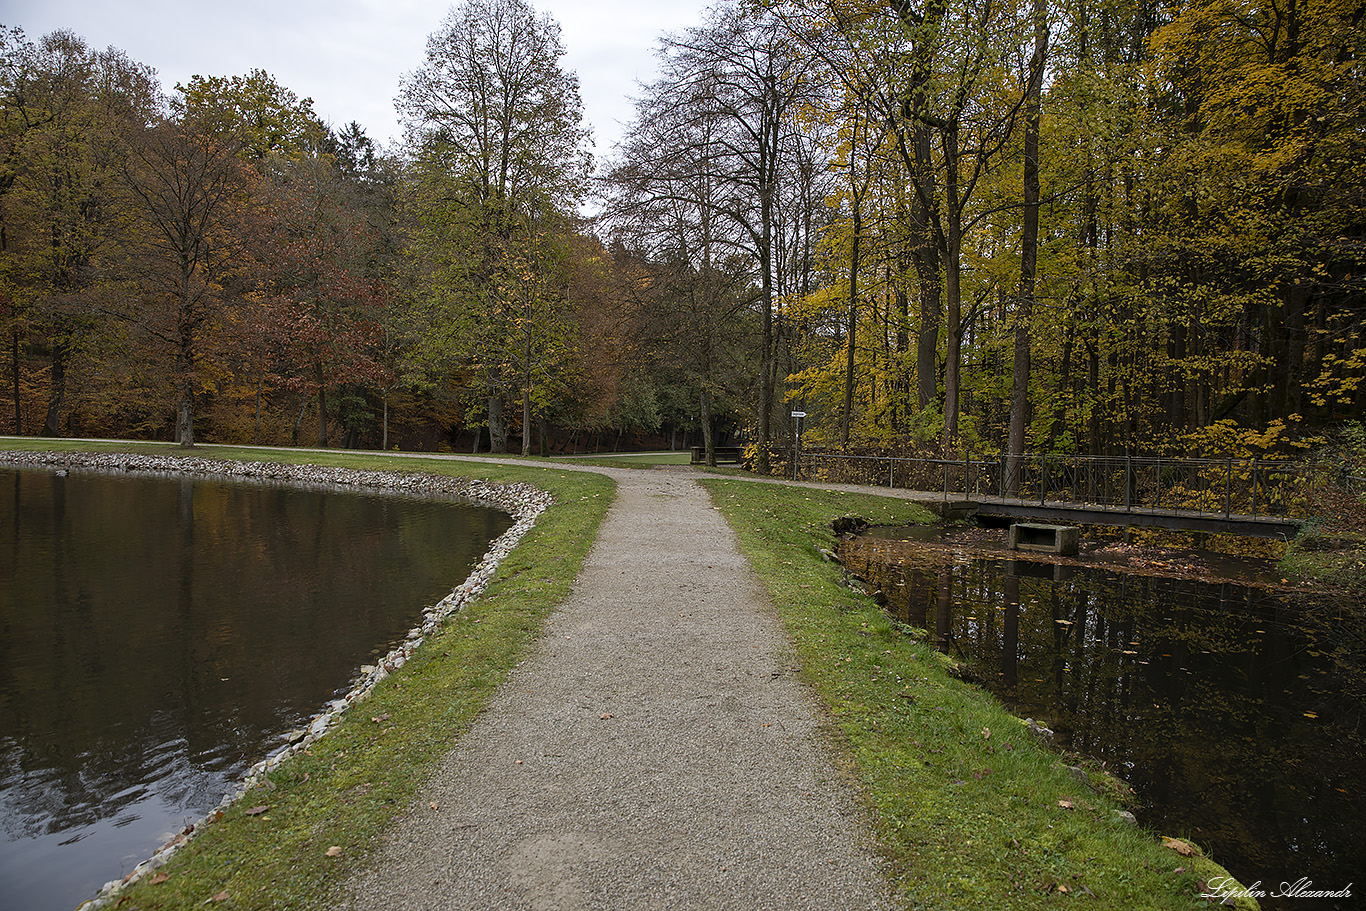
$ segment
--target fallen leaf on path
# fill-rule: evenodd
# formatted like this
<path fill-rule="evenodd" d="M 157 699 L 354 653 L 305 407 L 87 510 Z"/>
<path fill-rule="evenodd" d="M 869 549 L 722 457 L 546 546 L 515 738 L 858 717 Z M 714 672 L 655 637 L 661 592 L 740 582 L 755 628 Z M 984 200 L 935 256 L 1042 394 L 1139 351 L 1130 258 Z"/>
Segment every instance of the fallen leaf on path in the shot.
<path fill-rule="evenodd" d="M 603 713 L 599 716 L 601 720 L 605 720 L 610 719 L 614 717 L 612 713 Z"/>

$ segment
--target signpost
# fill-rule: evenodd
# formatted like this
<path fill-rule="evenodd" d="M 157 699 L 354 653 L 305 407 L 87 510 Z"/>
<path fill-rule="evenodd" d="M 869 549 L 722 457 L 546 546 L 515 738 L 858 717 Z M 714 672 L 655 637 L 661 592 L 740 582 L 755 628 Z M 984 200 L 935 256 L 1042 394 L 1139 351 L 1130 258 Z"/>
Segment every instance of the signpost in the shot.
<path fill-rule="evenodd" d="M 808 415 L 803 411 L 792 411 L 790 416 L 796 420 L 796 427 L 794 433 L 793 477 L 794 482 L 798 479 L 798 470 L 800 447 L 801 421 Z"/>

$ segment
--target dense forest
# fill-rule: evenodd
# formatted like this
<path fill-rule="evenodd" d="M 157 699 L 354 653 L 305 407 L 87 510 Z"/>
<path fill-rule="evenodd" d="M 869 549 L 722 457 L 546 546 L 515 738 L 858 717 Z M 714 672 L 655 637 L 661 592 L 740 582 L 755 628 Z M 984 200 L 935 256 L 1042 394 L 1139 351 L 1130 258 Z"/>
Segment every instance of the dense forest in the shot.
<path fill-rule="evenodd" d="M 694 27 L 660 42 L 658 79 L 640 88 L 628 136 L 597 163 L 557 24 L 522 0 L 466 0 L 451 10 L 396 93 L 405 139 L 380 148 L 357 122 L 335 127 L 267 72 L 197 77 L 165 93 L 152 67 L 63 30 L 40 38 L 0 30 L 0 324 L 5 344 L 0 432 L 251 443 L 543 452 L 593 446 L 752 443 L 760 469 L 792 440 L 792 411 L 805 411 L 804 439 L 822 446 L 905 452 L 1282 455 L 1327 429 L 1366 416 L 1366 30 L 1363 0 L 722 0 Z"/>

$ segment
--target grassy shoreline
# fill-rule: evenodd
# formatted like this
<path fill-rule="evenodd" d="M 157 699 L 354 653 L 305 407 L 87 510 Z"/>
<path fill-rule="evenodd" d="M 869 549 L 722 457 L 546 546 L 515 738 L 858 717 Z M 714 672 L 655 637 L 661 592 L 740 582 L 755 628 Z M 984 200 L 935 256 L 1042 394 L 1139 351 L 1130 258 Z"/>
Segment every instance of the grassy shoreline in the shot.
<path fill-rule="evenodd" d="M 1201 858 L 1181 856 L 1117 817 L 1117 802 L 1088 790 L 989 695 L 950 677 L 943 657 L 889 620 L 871 600 L 839 586 L 840 569 L 822 559 L 818 548 L 832 543 L 829 520 L 847 512 L 888 523 L 928 521 L 922 508 L 902 499 L 719 479 L 702 482 L 733 526 L 751 564 L 767 586 L 810 682 L 829 708 L 835 743 L 867 806 L 908 908 L 1045 908 L 1083 897 L 1109 908 L 1206 908 L 1198 884 L 1223 871 Z M 567 594 L 610 502 L 614 486 L 608 478 L 548 464 L 543 468 L 377 454 L 202 446 L 187 454 L 200 456 L 445 474 L 530 483 L 556 494 L 556 502 L 501 566 L 485 594 L 451 620 L 399 671 L 307 753 L 290 761 L 180 851 L 163 871 L 127 891 L 119 908 L 170 909 L 212 904 L 259 909 L 332 907 L 348 871 L 366 862 L 370 844 L 406 804 L 539 633 L 542 621 Z M 0 448 L 178 453 L 166 444 L 104 443 L 0 439 Z"/>
<path fill-rule="evenodd" d="M 909 907 L 920 909 L 1038 909 L 1084 898 L 1090 906 L 1118 909 L 1206 908 L 1205 884 L 1228 873 L 1203 856 L 1181 854 L 1118 816 L 1122 806 L 1098 777 L 1099 793 L 1083 784 L 1057 754 L 1041 745 L 992 696 L 949 675 L 949 661 L 913 632 L 897 625 L 869 598 L 839 585 L 839 569 L 823 559 L 819 549 L 833 546 L 830 518 L 850 511 L 876 522 L 903 521 L 919 507 L 877 496 L 769 487 L 718 479 L 704 483 L 733 526 L 748 559 L 765 582 L 811 683 L 827 706 L 850 771 L 866 799 L 882 849 L 891 860 L 898 889 Z"/>
<path fill-rule="evenodd" d="M 616 489 L 609 477 L 550 466 L 543 469 L 479 462 L 387 456 L 373 453 L 318 452 L 202 446 L 188 452 L 163 445 L 4 439 L 0 449 L 129 452 L 476 477 L 496 483 L 526 482 L 555 494 L 556 501 L 502 563 L 483 594 L 445 623 L 412 657 L 306 752 L 292 758 L 179 850 L 157 874 L 145 877 L 118 897 L 118 908 L 181 909 L 203 905 L 260 909 L 330 909 L 349 871 L 364 863 L 376 836 L 402 811 L 538 635 L 544 619 L 567 595 Z"/>

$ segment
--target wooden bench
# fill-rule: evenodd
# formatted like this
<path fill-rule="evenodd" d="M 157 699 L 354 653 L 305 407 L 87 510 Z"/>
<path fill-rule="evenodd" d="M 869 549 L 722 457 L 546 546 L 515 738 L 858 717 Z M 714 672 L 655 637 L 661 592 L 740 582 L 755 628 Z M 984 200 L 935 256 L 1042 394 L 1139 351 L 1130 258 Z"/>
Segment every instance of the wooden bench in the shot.
<path fill-rule="evenodd" d="M 714 446 L 716 464 L 742 464 L 744 446 Z M 706 458 L 705 447 L 693 446 L 691 450 L 691 464 L 706 464 Z"/>

